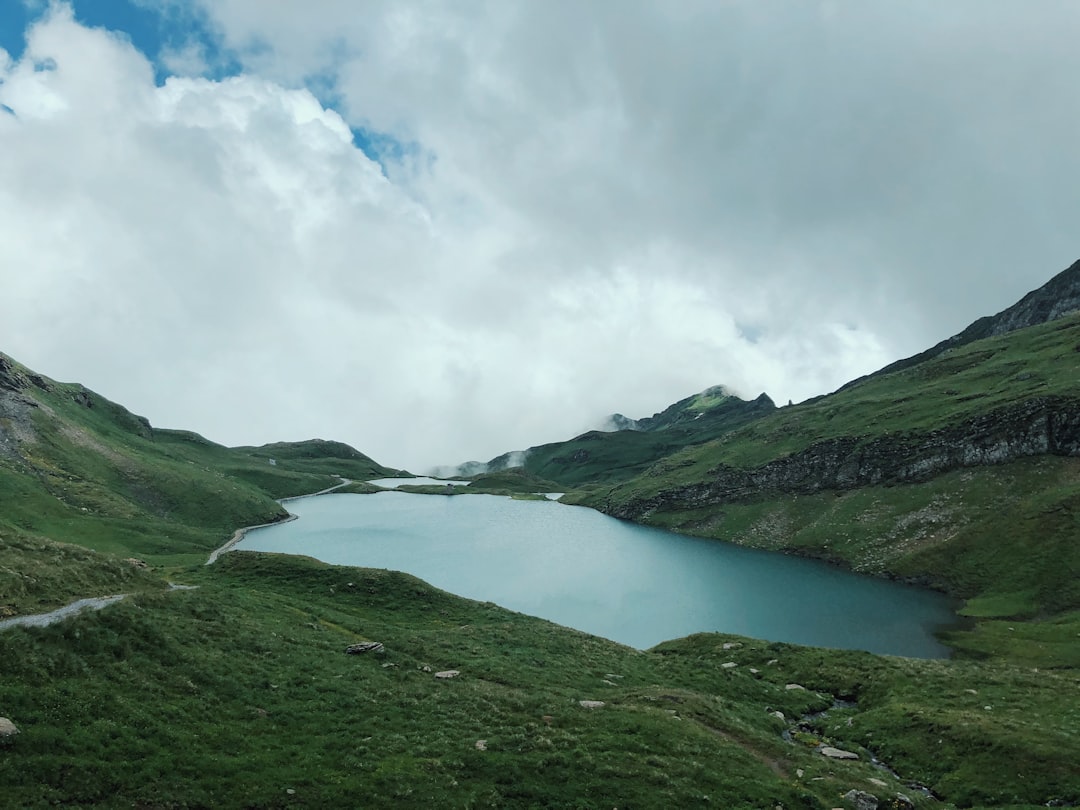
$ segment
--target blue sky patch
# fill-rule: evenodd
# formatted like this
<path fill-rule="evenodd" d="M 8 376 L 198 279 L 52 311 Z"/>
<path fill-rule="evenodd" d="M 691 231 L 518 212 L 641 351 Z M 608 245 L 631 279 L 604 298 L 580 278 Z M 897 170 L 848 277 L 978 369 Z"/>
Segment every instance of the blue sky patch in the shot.
<path fill-rule="evenodd" d="M 73 0 L 69 3 L 77 21 L 84 26 L 109 30 L 126 38 L 153 63 L 156 81 L 161 85 L 170 74 L 163 64 L 162 55 L 170 50 L 178 51 L 193 43 L 198 45 L 209 67 L 208 78 L 219 79 L 241 73 L 241 65 L 236 56 L 225 49 L 220 35 L 216 33 L 203 13 L 185 3 L 166 3 L 152 5 L 143 0 Z M 26 47 L 25 30 L 48 11 L 48 4 L 34 0 L 4 0 L 0 5 L 0 45 L 16 59 L 21 57 Z"/>
<path fill-rule="evenodd" d="M 76 20 L 84 26 L 104 29 L 122 36 L 151 61 L 155 72 L 155 81 L 160 85 L 172 74 L 165 66 L 163 56 L 196 44 L 208 67 L 206 78 L 220 80 L 243 72 L 239 55 L 225 47 L 222 37 L 204 13 L 189 3 L 164 0 L 68 0 Z M 27 29 L 48 11 L 48 4 L 42 0 L 0 0 L 0 46 L 17 61 L 25 51 Z M 382 167 L 385 175 L 389 163 L 398 163 L 421 154 L 420 144 L 399 141 L 387 133 L 361 127 L 352 127 L 354 144 Z M 334 73 L 329 71 L 305 77 L 304 84 L 324 107 L 341 111 L 341 102 Z M 343 39 L 329 45 L 330 62 L 336 63 L 349 57 L 351 49 Z M 257 50 L 258 42 L 250 46 Z"/>

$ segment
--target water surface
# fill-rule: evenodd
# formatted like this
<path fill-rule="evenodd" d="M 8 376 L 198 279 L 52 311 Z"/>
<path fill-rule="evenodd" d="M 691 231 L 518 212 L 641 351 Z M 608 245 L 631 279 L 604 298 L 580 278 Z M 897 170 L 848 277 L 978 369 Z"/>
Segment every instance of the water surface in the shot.
<path fill-rule="evenodd" d="M 938 594 L 847 572 L 819 562 L 676 534 L 617 520 L 587 508 L 485 495 L 448 497 L 389 492 L 370 495 L 332 494 L 289 502 L 288 507 L 300 520 L 251 531 L 237 548 L 310 555 L 329 563 L 398 570 L 413 574 L 437 587 L 468 598 L 487 601 L 643 649 L 662 641 L 704 631 L 732 633 L 770 640 L 918 657 L 945 657 L 949 651 L 932 636 L 934 629 L 956 623 L 951 601 Z"/>

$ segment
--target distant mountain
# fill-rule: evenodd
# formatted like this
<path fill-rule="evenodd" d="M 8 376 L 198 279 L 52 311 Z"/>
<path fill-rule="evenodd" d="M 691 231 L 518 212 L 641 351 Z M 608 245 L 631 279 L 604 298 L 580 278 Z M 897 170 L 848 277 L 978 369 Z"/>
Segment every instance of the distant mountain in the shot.
<path fill-rule="evenodd" d="M 743 400 L 723 386 L 716 386 L 686 398 L 651 416 L 636 420 L 615 413 L 606 422 L 616 430 L 592 430 L 566 441 L 550 443 L 500 455 L 486 463 L 468 462 L 457 469 L 458 475 L 474 475 L 520 467 L 533 475 L 570 487 L 591 483 L 624 480 L 642 471 L 654 462 L 680 449 L 712 440 L 774 411 L 776 406 L 765 393 L 750 401 Z"/>

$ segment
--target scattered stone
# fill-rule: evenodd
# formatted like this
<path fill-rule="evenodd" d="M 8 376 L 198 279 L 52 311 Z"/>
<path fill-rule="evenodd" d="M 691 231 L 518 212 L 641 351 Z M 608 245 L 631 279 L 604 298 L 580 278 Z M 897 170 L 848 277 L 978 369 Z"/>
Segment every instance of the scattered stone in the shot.
<path fill-rule="evenodd" d="M 877 810 L 879 803 L 877 797 L 872 794 L 862 791 L 851 789 L 844 796 L 845 800 L 853 804 L 856 810 Z"/>
<path fill-rule="evenodd" d="M 986 705 L 985 707 L 984 705 L 984 710 L 990 711 L 991 709 L 992 711 L 992 706 L 990 705 Z"/>
<path fill-rule="evenodd" d="M 19 730 L 11 720 L 5 717 L 0 717 L 0 744 L 9 743 L 13 741 L 14 737 L 20 733 Z"/>
<path fill-rule="evenodd" d="M 911 799 L 903 793 L 897 793 L 888 803 L 889 807 L 893 808 L 893 810 L 914 810 L 915 806 Z"/>
<path fill-rule="evenodd" d="M 752 667 L 750 669 L 749 667 L 749 672 L 754 675 L 758 675 L 761 671 L 757 669 Z"/>
<path fill-rule="evenodd" d="M 800 690 L 805 691 L 805 687 L 799 684 L 794 683 L 790 683 L 785 685 L 785 689 L 790 691 L 795 690 Z"/>
<path fill-rule="evenodd" d="M 739 665 L 735 662 L 727 662 L 723 664 L 722 663 L 721 668 L 728 669 L 732 669 L 737 667 Z"/>
<path fill-rule="evenodd" d="M 887 788 L 888 784 L 883 780 L 876 778 L 872 777 L 868 779 L 868 781 L 878 787 Z"/>
<path fill-rule="evenodd" d="M 382 668 L 396 668 L 398 664 L 391 662 L 386 662 L 381 665 Z"/>
<path fill-rule="evenodd" d="M 605 706 L 605 702 L 596 700 L 578 700 L 579 704 L 581 707 L 589 709 L 598 708 Z"/>
<path fill-rule="evenodd" d="M 805 774 L 805 773 L 804 769 L 799 768 L 797 769 L 796 770 L 796 776 L 801 779 Z"/>
<path fill-rule="evenodd" d="M 607 679 L 602 679 L 602 683 L 613 687 L 618 685 L 616 683 L 612 681 Z"/>
<path fill-rule="evenodd" d="M 976 695 L 978 694 L 977 690 L 968 688 L 964 691 L 969 694 Z"/>
<path fill-rule="evenodd" d="M 122 561 L 133 567 L 139 569 L 149 569 L 150 567 L 146 562 L 140 559 L 136 558 L 127 558 Z"/>
<path fill-rule="evenodd" d="M 786 717 L 782 712 L 778 710 L 775 710 L 770 713 L 770 715 L 786 723 Z"/>
<path fill-rule="evenodd" d="M 18 611 L 14 606 L 8 605 L 0 605 L 0 618 L 6 618 L 11 617 L 17 615 Z"/>
<path fill-rule="evenodd" d="M 429 673 L 433 671 L 431 666 L 427 665 L 423 665 L 420 669 L 422 671 L 426 673 Z"/>
<path fill-rule="evenodd" d="M 382 653 L 385 651 L 383 643 L 370 642 L 361 642 L 348 646 L 345 652 L 351 655 L 361 654 L 370 652 L 375 653 Z"/>
<path fill-rule="evenodd" d="M 608 673 L 603 677 L 610 679 L 622 679 L 623 677 L 624 676 L 620 675 Z"/>
<path fill-rule="evenodd" d="M 285 791 L 287 795 L 295 795 L 296 791 L 290 788 Z"/>
<path fill-rule="evenodd" d="M 444 671 L 437 672 L 433 675 L 437 679 L 441 679 L 445 680 L 454 678 L 458 677 L 461 673 L 457 670 L 448 670 Z"/>
<path fill-rule="evenodd" d="M 823 746 L 817 750 L 822 755 L 828 758 L 843 760 L 859 760 L 858 754 L 840 749 L 830 746 Z"/>
<path fill-rule="evenodd" d="M 768 667 L 779 663 L 779 659 L 773 658 L 775 659 L 770 659 L 767 663 Z"/>
<path fill-rule="evenodd" d="M 722 649 L 727 650 L 737 649 L 742 647 L 742 644 L 738 642 L 727 642 L 722 645 Z"/>
<path fill-rule="evenodd" d="M 482 740 L 477 740 L 475 744 L 475 748 L 480 751 L 486 751 L 487 749 L 486 740 L 480 739 Z"/>

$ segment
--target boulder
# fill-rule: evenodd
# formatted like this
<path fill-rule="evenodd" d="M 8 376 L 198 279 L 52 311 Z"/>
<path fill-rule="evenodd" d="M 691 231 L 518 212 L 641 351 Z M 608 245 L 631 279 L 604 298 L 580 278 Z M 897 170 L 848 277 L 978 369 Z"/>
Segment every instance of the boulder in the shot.
<path fill-rule="evenodd" d="M 592 700 L 579 700 L 579 705 L 584 708 L 590 709 L 603 707 L 606 703 L 604 701 Z"/>
<path fill-rule="evenodd" d="M 853 789 L 844 794 L 844 799 L 852 804 L 856 810 L 877 810 L 879 806 L 879 802 L 876 796 L 867 792 Z"/>
<path fill-rule="evenodd" d="M 0 717 L 0 744 L 5 744 L 13 741 L 14 737 L 19 734 L 19 730 L 11 720 L 5 717 Z"/>
<path fill-rule="evenodd" d="M 818 749 L 819 753 L 827 758 L 843 760 L 859 760 L 858 754 L 840 749 L 830 746 L 823 746 Z"/>
<path fill-rule="evenodd" d="M 456 670 L 447 670 L 445 671 L 436 672 L 434 675 L 435 678 L 445 680 L 455 678 L 460 675 L 460 671 Z"/>
<path fill-rule="evenodd" d="M 345 652 L 350 655 L 354 655 L 372 652 L 373 653 L 381 653 L 385 652 L 384 644 L 377 642 L 367 641 L 354 644 L 348 646 Z"/>

